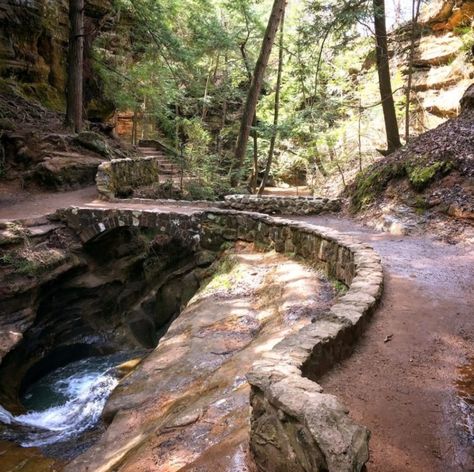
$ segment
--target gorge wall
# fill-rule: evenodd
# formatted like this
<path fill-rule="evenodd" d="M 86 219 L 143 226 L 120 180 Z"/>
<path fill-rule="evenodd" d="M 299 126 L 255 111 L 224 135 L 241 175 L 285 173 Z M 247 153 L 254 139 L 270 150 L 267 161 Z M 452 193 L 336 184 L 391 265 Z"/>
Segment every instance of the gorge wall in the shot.
<path fill-rule="evenodd" d="M 459 1 L 451 0 L 445 1 L 435 0 L 424 6 L 420 18 L 420 27 L 417 33 L 418 39 L 415 45 L 413 84 L 413 95 L 412 99 L 416 114 L 414 118 L 413 127 L 421 132 L 435 127 L 448 118 L 457 116 L 459 109 L 459 102 L 474 77 L 474 35 L 473 31 L 474 13 L 474 2 L 470 0 Z M 396 55 L 393 60 L 399 67 L 408 63 L 408 44 L 404 35 L 406 31 L 401 30 L 399 36 L 395 35 L 398 41 L 394 46 Z"/>
<path fill-rule="evenodd" d="M 2 256 L 0 260 L 0 273 L 2 280 L 0 308 L 0 404 L 15 414 L 23 410 L 18 398 L 26 386 L 58 367 L 82 357 L 112 353 L 123 350 L 144 350 L 153 348 L 171 321 L 192 296 L 208 273 L 209 267 L 217 257 L 217 252 L 200 250 L 176 233 L 156 236 L 158 231 L 125 227 L 116 229 L 82 246 L 75 234 L 57 222 L 34 221 L 23 224 L 10 224 L 0 231 Z"/>
<path fill-rule="evenodd" d="M 0 4 L 0 21 L 2 25 L 0 32 L 0 78 L 10 81 L 14 80 L 22 93 L 26 96 L 37 100 L 46 107 L 58 111 L 63 111 L 65 106 L 66 62 L 69 31 L 68 0 L 52 0 L 14 1 L 2 0 Z M 113 111 L 112 106 L 103 99 L 91 57 L 92 43 L 98 34 L 110 27 L 110 14 L 112 7 L 110 0 L 85 0 L 85 97 L 90 118 L 104 118 Z"/>

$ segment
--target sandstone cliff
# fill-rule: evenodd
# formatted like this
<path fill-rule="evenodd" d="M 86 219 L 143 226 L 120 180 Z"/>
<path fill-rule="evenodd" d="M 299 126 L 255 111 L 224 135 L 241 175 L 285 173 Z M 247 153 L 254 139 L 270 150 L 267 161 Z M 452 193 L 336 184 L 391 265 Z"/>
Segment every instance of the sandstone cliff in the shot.
<path fill-rule="evenodd" d="M 15 81 L 24 95 L 40 101 L 44 106 L 57 111 L 64 111 L 64 93 L 66 81 L 66 64 L 68 37 L 68 0 L 37 0 L 13 2 L 6 0 L 1 0 L 0 5 L 0 63 L 0 79 Z M 93 73 L 90 57 L 91 46 L 94 39 L 106 27 L 112 4 L 110 0 L 86 0 L 85 21 L 85 78 L 86 100 L 98 99 L 100 88 Z M 103 113 L 112 112 L 109 104 L 102 102 Z"/>
<path fill-rule="evenodd" d="M 414 60 L 413 87 L 412 103 L 417 112 L 414 118 L 413 127 L 419 132 L 434 128 L 448 118 L 457 116 L 459 111 L 459 103 L 465 91 L 472 82 L 474 75 L 474 34 L 472 28 L 474 17 L 474 0 L 449 0 L 445 1 L 435 0 L 428 3 L 421 15 Z M 402 28 L 400 37 L 401 41 L 395 51 L 400 55 L 397 59 L 407 65 L 409 46 L 407 36 Z"/>

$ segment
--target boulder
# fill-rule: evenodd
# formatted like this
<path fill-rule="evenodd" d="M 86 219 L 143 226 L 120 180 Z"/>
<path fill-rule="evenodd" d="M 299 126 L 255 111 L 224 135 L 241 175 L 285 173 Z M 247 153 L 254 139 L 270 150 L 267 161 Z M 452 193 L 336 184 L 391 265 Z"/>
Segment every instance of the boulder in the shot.
<path fill-rule="evenodd" d="M 47 157 L 34 168 L 33 173 L 33 180 L 46 187 L 56 189 L 76 188 L 93 183 L 98 167 L 102 162 L 101 158 L 73 153 L 69 153 L 66 155 L 60 155 L 57 153 Z"/>

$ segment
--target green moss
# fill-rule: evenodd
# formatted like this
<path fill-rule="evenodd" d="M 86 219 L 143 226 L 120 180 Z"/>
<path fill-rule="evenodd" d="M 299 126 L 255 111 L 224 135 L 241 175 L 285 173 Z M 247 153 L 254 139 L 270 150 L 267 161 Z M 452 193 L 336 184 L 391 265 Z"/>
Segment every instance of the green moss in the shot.
<path fill-rule="evenodd" d="M 32 84 L 23 84 L 21 87 L 22 94 L 27 98 L 36 100 L 46 108 L 54 111 L 63 112 L 65 109 L 65 97 L 56 89 L 44 83 L 34 83 Z"/>
<path fill-rule="evenodd" d="M 17 223 L 7 223 L 7 230 L 14 236 L 21 239 L 23 244 L 22 248 L 9 251 L 5 251 L 0 257 L 0 266 L 11 267 L 17 272 L 23 275 L 34 276 L 54 267 L 64 259 L 64 254 L 59 250 L 52 248 L 32 248 L 31 242 L 29 238 L 29 230 L 22 225 Z"/>
<path fill-rule="evenodd" d="M 387 184 L 391 179 L 396 178 L 403 177 L 405 173 L 404 166 L 397 163 L 392 163 L 387 165 L 367 169 L 359 174 L 356 179 L 355 186 L 351 199 L 351 206 L 353 211 L 357 211 L 361 209 L 374 201 L 377 196 L 384 190 Z"/>
<path fill-rule="evenodd" d="M 337 295 L 341 296 L 345 294 L 348 290 L 348 289 L 347 285 L 336 279 L 331 280 Z"/>
<path fill-rule="evenodd" d="M 430 165 L 426 165 L 420 164 L 416 165 L 412 164 L 407 165 L 406 168 L 407 173 L 410 183 L 416 191 L 420 191 L 427 187 L 433 180 L 435 176 L 439 173 L 445 173 L 452 169 L 452 164 L 449 162 L 438 161 Z"/>
<path fill-rule="evenodd" d="M 109 157 L 112 153 L 104 137 L 97 133 L 90 131 L 83 131 L 77 135 L 74 139 L 76 143 L 83 147 L 99 154 L 105 157 Z"/>
<path fill-rule="evenodd" d="M 202 294 L 207 294 L 220 289 L 228 290 L 235 286 L 236 283 L 243 278 L 243 267 L 238 264 L 236 259 L 232 254 L 228 254 L 220 260 L 217 268 L 212 276 L 201 292 Z"/>
<path fill-rule="evenodd" d="M 386 188 L 388 183 L 393 179 L 407 177 L 411 186 L 417 191 L 421 191 L 427 187 L 437 176 L 444 175 L 450 172 L 454 166 L 451 161 L 437 161 L 433 163 L 429 162 L 426 156 L 420 156 L 418 155 L 401 162 L 380 163 L 379 165 L 371 167 L 360 173 L 358 175 L 355 181 L 351 196 L 351 209 L 355 212 L 359 211 L 374 201 Z M 420 201 L 414 204 L 415 207 L 425 208 L 425 203 Z"/>

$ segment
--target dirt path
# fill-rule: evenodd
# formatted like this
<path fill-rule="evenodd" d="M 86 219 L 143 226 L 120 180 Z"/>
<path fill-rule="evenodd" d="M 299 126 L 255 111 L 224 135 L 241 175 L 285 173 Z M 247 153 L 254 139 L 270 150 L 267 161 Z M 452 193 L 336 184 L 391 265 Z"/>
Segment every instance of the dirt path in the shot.
<path fill-rule="evenodd" d="M 350 221 L 324 217 L 304 217 L 305 221 L 351 234 L 373 246 L 381 256 L 385 272 L 385 289 L 381 305 L 352 356 L 323 378 L 321 383 L 326 390 L 341 397 L 351 412 L 351 416 L 371 430 L 371 459 L 367 466 L 368 472 L 461 472 L 474 470 L 473 436 L 466 424 L 468 406 L 459 398 L 456 386 L 460 373 L 458 367 L 474 362 L 474 248 L 446 245 L 426 238 L 396 237 L 367 230 Z M 472 389 L 472 368 L 466 370 L 471 377 L 464 383 Z"/>
<path fill-rule="evenodd" d="M 36 191 L 32 192 L 26 191 L 15 185 L 10 185 L 3 183 L 0 186 L 0 220 L 23 219 L 40 217 L 53 212 L 59 208 L 68 206 L 85 204 L 94 201 L 98 199 L 97 191 L 95 186 L 87 187 L 77 190 L 65 192 L 40 192 Z"/>

